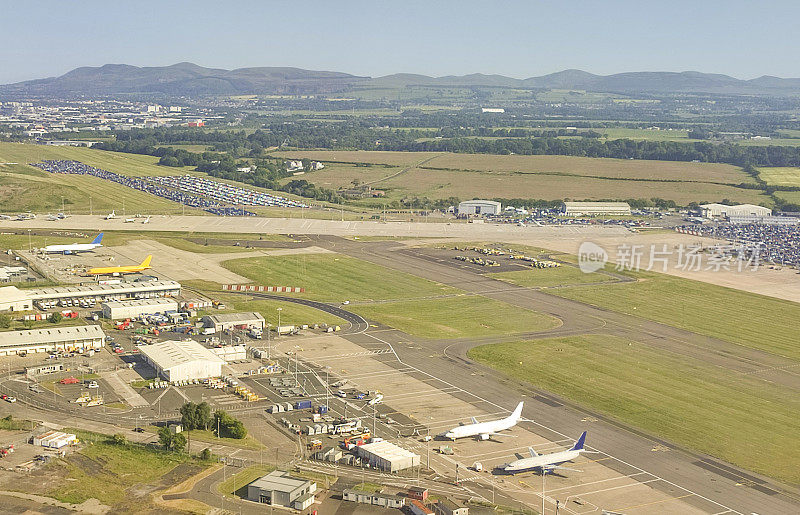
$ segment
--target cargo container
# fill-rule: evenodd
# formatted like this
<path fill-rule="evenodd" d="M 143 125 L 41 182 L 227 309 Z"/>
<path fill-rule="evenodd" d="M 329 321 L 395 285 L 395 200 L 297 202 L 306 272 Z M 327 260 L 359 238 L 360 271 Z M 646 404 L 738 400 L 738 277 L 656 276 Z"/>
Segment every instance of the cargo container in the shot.
<path fill-rule="evenodd" d="M 312 401 L 310 400 L 300 400 L 302 401 L 297 401 L 294 406 L 295 409 L 308 409 L 312 407 Z"/>
<path fill-rule="evenodd" d="M 328 406 L 324 405 L 320 405 L 319 407 L 318 405 L 318 410 L 317 410 L 319 414 L 326 414 L 328 411 Z"/>

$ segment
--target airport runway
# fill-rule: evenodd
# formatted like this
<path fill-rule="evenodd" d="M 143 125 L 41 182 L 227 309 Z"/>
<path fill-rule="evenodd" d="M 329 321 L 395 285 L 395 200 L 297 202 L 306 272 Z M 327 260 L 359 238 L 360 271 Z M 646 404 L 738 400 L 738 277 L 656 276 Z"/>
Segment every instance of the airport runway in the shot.
<path fill-rule="evenodd" d="M 519 395 L 536 401 L 526 405 L 523 415 L 535 421 L 536 432 L 554 442 L 573 438 L 586 428 L 590 431 L 592 446 L 614 457 L 621 473 L 630 473 L 631 468 L 642 470 L 658 480 L 648 484 L 676 495 L 687 495 L 683 501 L 700 505 L 707 511 L 711 505 L 720 508 L 710 513 L 780 514 L 800 512 L 800 497 L 791 489 L 708 456 L 679 449 L 674 445 L 580 408 L 547 392 L 541 392 L 471 361 L 465 356 L 468 349 L 485 341 L 427 341 L 395 330 L 371 329 L 364 333 L 345 336 L 352 342 L 370 346 L 380 342 L 391 346 L 404 364 L 439 378 L 446 376 L 448 382 L 468 393 L 479 392 L 482 399 L 510 412 Z M 513 286 L 482 276 L 462 267 L 428 261 L 391 242 L 366 244 L 337 238 L 319 237 L 317 243 L 336 251 L 522 307 L 550 314 L 562 319 L 563 326 L 537 334 L 542 337 L 586 333 L 613 334 L 689 355 L 730 369 L 732 373 L 746 371 L 760 374 L 764 379 L 798 387 L 797 376 L 773 369 L 786 363 L 774 356 L 636 317 L 608 311 L 526 288 Z"/>

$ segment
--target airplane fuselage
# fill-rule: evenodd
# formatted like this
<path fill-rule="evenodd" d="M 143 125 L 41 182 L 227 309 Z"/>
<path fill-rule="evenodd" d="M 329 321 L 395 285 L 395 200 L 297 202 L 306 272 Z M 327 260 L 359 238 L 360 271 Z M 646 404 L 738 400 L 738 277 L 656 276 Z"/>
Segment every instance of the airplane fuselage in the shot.
<path fill-rule="evenodd" d="M 565 462 L 573 460 L 580 456 L 581 450 L 567 450 L 554 453 L 532 457 L 519 459 L 512 462 L 503 467 L 504 471 L 513 473 L 526 471 L 536 469 L 546 468 L 549 466 L 559 465 Z"/>

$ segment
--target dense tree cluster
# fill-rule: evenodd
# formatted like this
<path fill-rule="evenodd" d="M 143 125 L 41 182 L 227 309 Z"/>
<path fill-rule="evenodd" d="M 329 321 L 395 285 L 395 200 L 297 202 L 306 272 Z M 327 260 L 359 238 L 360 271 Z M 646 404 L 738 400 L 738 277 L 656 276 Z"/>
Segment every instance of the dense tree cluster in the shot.
<path fill-rule="evenodd" d="M 214 413 L 212 424 L 213 429 L 218 431 L 217 436 L 227 438 L 242 439 L 247 436 L 247 430 L 241 421 L 233 417 L 223 410 L 219 410 Z"/>

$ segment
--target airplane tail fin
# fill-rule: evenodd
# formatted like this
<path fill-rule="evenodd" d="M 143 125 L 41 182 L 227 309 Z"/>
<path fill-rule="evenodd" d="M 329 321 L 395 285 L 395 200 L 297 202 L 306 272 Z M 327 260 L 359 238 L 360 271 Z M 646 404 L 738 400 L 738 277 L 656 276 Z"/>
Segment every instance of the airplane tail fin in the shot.
<path fill-rule="evenodd" d="M 580 436 L 573 446 L 570 450 L 583 450 L 584 448 L 585 440 L 587 433 L 585 430 Z"/>
<path fill-rule="evenodd" d="M 145 259 L 140 266 L 145 267 L 149 267 L 152 259 L 152 255 L 148 255 Z"/>
<path fill-rule="evenodd" d="M 514 419 L 512 420 L 517 421 L 520 419 L 523 407 L 524 402 L 521 401 L 517 406 L 509 418 Z"/>
<path fill-rule="evenodd" d="M 98 236 L 90 243 L 95 244 L 100 244 L 104 235 L 104 233 L 102 232 L 98 234 Z"/>

